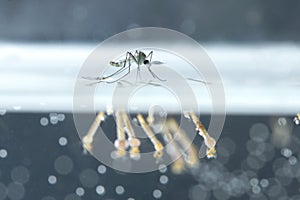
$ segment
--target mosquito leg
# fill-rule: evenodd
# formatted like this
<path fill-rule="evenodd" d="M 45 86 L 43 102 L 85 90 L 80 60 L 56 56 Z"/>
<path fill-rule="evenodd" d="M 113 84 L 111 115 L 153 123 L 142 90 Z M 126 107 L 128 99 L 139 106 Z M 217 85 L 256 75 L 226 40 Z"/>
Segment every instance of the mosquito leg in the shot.
<path fill-rule="evenodd" d="M 120 80 L 130 73 L 130 65 L 128 68 L 128 72 L 117 79 L 116 79 L 112 81 L 101 80 L 99 81 L 88 84 L 87 83 L 88 86 L 95 85 L 96 84 L 105 82 L 106 83 L 114 83 Z M 123 70 L 124 71 L 126 68 Z"/>
<path fill-rule="evenodd" d="M 128 68 L 130 68 L 131 64 L 131 63 L 130 61 L 128 67 L 126 67 L 127 60 L 126 62 L 127 58 L 127 57 L 126 55 L 126 60 L 125 60 L 123 65 L 120 69 L 113 73 L 107 76 L 102 77 L 101 81 L 102 80 L 104 80 L 108 78 L 112 77 L 121 73 L 127 69 Z"/>
<path fill-rule="evenodd" d="M 141 80 L 140 71 L 140 65 L 138 61 L 134 55 L 131 54 L 133 53 L 127 52 L 128 55 L 130 59 L 131 59 L 137 64 L 137 68 L 136 83 L 138 78 Z M 136 54 L 139 55 L 138 51 L 136 49 Z"/>
<path fill-rule="evenodd" d="M 94 136 L 96 132 L 102 121 L 104 121 L 105 117 L 105 116 L 104 112 L 99 112 L 96 117 L 89 130 L 85 136 L 84 136 L 82 140 L 83 142 L 83 146 L 85 150 L 91 151 L 93 147 L 92 143 L 93 143 Z"/>
<path fill-rule="evenodd" d="M 137 69 L 136 82 L 140 81 L 141 79 L 140 67 L 138 64 Z"/>
<path fill-rule="evenodd" d="M 127 69 L 126 67 L 122 67 L 122 68 L 112 74 L 108 75 L 109 76 L 97 77 L 83 77 L 81 78 L 89 80 L 93 80 L 97 81 L 89 84 L 86 85 L 92 85 L 97 84 L 103 82 L 108 82 L 105 80 L 116 75 L 122 72 Z"/>
<path fill-rule="evenodd" d="M 129 74 L 131 69 L 129 65 L 128 67 L 128 70 L 125 74 L 118 78 L 112 81 L 106 81 L 106 83 L 113 83 L 117 82 Z"/>
<path fill-rule="evenodd" d="M 101 82 L 105 82 L 105 80 L 121 73 L 125 70 L 127 69 L 126 65 L 128 61 L 130 67 L 131 63 L 131 62 L 129 58 L 128 54 L 127 52 L 125 60 L 120 62 L 123 63 L 122 67 L 113 73 L 107 76 L 97 77 L 82 77 L 83 79 L 92 80 L 97 80 L 97 82 L 89 84 L 87 85 L 91 85 L 96 84 Z M 111 60 L 110 65 L 111 65 L 115 67 L 119 67 L 122 66 L 118 63 L 112 62 Z"/>
<path fill-rule="evenodd" d="M 150 65 L 146 67 L 148 67 L 148 70 L 153 77 L 153 78 L 157 79 L 161 81 L 167 81 L 164 79 L 162 79 L 153 72 L 150 67 L 152 67 Z"/>
<path fill-rule="evenodd" d="M 126 55 L 126 57 L 123 63 L 124 63 L 122 67 L 122 71 L 121 69 L 114 73 L 113 75 L 116 75 L 122 72 L 127 69 L 128 69 L 128 72 L 117 79 L 113 81 L 107 81 L 107 83 L 113 83 L 118 81 L 123 78 L 130 73 L 130 69 L 132 62 L 131 60 L 132 58 L 135 63 L 136 61 L 133 55 L 129 52 L 127 52 Z M 128 65 L 126 68 L 127 63 L 128 61 Z M 109 78 L 107 77 L 106 77 L 104 78 Z M 110 76 L 111 78 L 111 75 Z"/>
<path fill-rule="evenodd" d="M 151 68 L 151 64 L 153 53 L 153 51 L 152 51 L 145 57 L 148 58 L 149 58 L 149 64 L 148 69 L 151 74 L 153 77 L 153 78 L 157 79 L 161 81 L 167 81 L 163 79 L 162 79 L 155 74 L 151 69 L 150 66 Z"/>
<path fill-rule="evenodd" d="M 151 51 L 146 58 L 150 57 L 149 58 L 149 62 L 151 63 L 152 59 L 153 51 Z"/>

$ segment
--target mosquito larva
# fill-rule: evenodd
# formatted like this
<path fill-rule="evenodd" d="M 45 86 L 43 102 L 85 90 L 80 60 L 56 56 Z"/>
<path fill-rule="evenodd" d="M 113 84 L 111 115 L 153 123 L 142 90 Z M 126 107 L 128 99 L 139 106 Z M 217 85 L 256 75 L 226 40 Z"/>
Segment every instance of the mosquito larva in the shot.
<path fill-rule="evenodd" d="M 85 136 L 84 136 L 82 140 L 83 142 L 83 148 L 86 150 L 91 151 L 93 147 L 92 143 L 93 143 L 94 136 L 96 132 L 102 121 L 104 121 L 105 117 L 105 116 L 104 112 L 99 112 L 96 117 L 89 130 Z"/>
<path fill-rule="evenodd" d="M 175 119 L 171 118 L 167 120 L 167 126 L 168 126 L 173 135 L 173 138 L 179 143 L 180 143 L 183 149 L 186 150 L 187 154 L 187 161 L 186 159 L 187 164 L 189 167 L 193 167 L 197 166 L 198 162 L 199 162 L 197 149 L 196 148 L 192 142 L 187 136 L 184 130 L 181 129 Z"/>
<path fill-rule="evenodd" d="M 153 157 L 157 159 L 162 157 L 163 153 L 163 146 L 159 140 L 156 137 L 152 130 L 146 122 L 141 114 L 139 114 L 138 113 L 137 118 L 142 127 L 144 131 L 147 135 L 154 146 L 155 150 Z"/>
<path fill-rule="evenodd" d="M 185 168 L 185 164 L 184 160 L 180 151 L 180 148 L 174 139 L 167 125 L 164 125 L 161 131 L 162 135 L 166 145 L 166 151 L 171 157 L 174 161 L 171 166 L 171 169 L 173 173 L 177 174 L 181 174 Z M 147 119 L 148 124 L 151 126 L 155 125 L 154 124 L 154 113 L 153 111 L 149 111 Z"/>
<path fill-rule="evenodd" d="M 122 157 L 126 155 L 126 151 L 128 144 L 126 140 L 124 128 L 123 121 L 121 113 L 121 111 L 116 111 L 116 122 L 117 134 L 117 138 L 114 143 L 115 146 L 117 150 L 116 149 L 116 153 L 117 157 Z"/>
<path fill-rule="evenodd" d="M 107 105 L 106 107 L 106 111 L 107 115 L 112 115 L 113 113 L 113 106 L 111 105 Z"/>
<path fill-rule="evenodd" d="M 300 112 L 298 113 L 297 114 L 294 118 L 294 122 L 297 126 L 298 125 L 300 124 Z"/>
<path fill-rule="evenodd" d="M 216 151 L 215 147 L 216 143 L 215 139 L 211 137 L 199 119 L 194 112 L 188 112 L 186 115 L 186 117 L 191 118 L 196 127 L 196 129 L 203 138 L 204 140 L 204 142 L 208 149 L 207 150 L 206 154 L 208 158 L 216 157 Z"/>
<path fill-rule="evenodd" d="M 174 161 L 171 166 L 171 169 L 173 173 L 177 174 L 181 174 L 185 168 L 185 165 L 184 160 L 180 152 L 180 148 L 177 144 L 175 140 L 173 140 L 172 134 L 167 126 L 164 126 L 162 130 L 163 139 L 167 145 L 166 147 L 166 151 L 171 157 Z"/>
<path fill-rule="evenodd" d="M 139 147 L 141 143 L 139 139 L 137 137 L 136 139 L 135 133 L 132 126 L 128 116 L 126 112 L 124 111 L 122 111 L 122 114 L 123 122 L 125 126 L 125 132 L 126 132 L 128 136 L 128 140 L 130 148 L 130 157 L 134 159 L 138 159 L 140 156 L 140 152 Z"/>

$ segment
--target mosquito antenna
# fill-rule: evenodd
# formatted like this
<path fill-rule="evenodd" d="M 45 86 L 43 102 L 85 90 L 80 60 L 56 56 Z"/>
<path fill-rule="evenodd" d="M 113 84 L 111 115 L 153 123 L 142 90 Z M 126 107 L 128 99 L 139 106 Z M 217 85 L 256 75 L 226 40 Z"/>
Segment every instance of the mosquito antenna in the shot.
<path fill-rule="evenodd" d="M 94 82 L 87 84 L 85 85 L 87 86 L 91 86 L 95 85 L 99 83 L 106 82 L 101 80 L 100 81 Z"/>
<path fill-rule="evenodd" d="M 163 86 L 159 83 L 155 82 L 152 82 L 151 80 L 147 82 L 141 81 L 139 82 L 142 83 L 146 85 L 148 84 L 156 87 L 159 87 Z"/>

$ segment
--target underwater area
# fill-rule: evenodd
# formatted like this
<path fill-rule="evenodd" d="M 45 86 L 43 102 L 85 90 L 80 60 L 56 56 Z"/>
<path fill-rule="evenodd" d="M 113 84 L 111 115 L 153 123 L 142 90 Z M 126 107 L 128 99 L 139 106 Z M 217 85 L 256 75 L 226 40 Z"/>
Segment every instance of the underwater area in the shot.
<path fill-rule="evenodd" d="M 71 113 L 65 113 L 6 113 L 0 118 L 1 138 L 1 148 L 0 152 L 1 172 L 0 194 L 1 199 L 40 199 L 44 200 L 67 199 L 183 199 L 284 199 L 288 196 L 292 199 L 299 199 L 299 180 L 300 175 L 299 158 L 299 127 L 295 127 L 292 123 L 292 116 L 259 116 L 231 115 L 227 116 L 222 135 L 217 144 L 217 159 L 201 159 L 198 167 L 192 170 L 187 170 L 181 174 L 175 174 L 166 165 L 158 165 L 158 170 L 146 173 L 126 173 L 114 170 L 106 166 L 88 154 L 84 154 L 81 141 L 77 135 Z M 114 119 L 109 118 L 103 128 L 111 131 L 115 129 Z M 280 148 L 275 145 L 281 142 L 287 136 L 289 141 L 284 147 Z M 205 125 L 209 121 L 209 117 L 204 115 L 201 119 Z M 194 143 L 201 144 L 200 139 L 196 138 Z M 144 141 L 143 145 L 149 146 L 150 141 Z M 276 129 L 281 129 L 280 133 L 276 137 Z"/>

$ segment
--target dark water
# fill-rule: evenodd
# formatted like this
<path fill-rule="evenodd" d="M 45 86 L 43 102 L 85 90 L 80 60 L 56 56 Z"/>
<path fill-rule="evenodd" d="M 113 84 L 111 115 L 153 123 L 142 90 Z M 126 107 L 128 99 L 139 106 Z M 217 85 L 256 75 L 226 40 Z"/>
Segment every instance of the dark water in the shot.
<path fill-rule="evenodd" d="M 201 159 L 198 169 L 189 170 L 180 175 L 173 174 L 170 169 L 141 174 L 128 174 L 116 171 L 103 165 L 91 156 L 83 153 L 80 139 L 77 134 L 71 114 L 60 115 L 59 120 L 52 118 L 47 114 L 7 113 L 0 117 L 0 199 L 10 199 L 14 200 L 23 199 L 33 200 L 38 199 L 47 200 L 100 199 L 211 199 L 300 199 L 299 193 L 300 169 L 299 159 L 300 145 L 299 135 L 300 129 L 292 124 L 292 115 L 279 118 L 275 116 L 227 116 L 222 135 L 217 145 L 218 157 L 214 160 Z M 279 126 L 279 130 L 291 129 L 291 132 L 283 133 L 291 136 L 291 140 L 283 147 L 276 147 L 274 124 Z M 114 122 L 109 122 L 102 128 L 109 129 L 114 129 Z M 209 121 L 208 116 L 200 116 L 206 126 Z M 199 137 L 196 143 L 200 143 Z"/>

